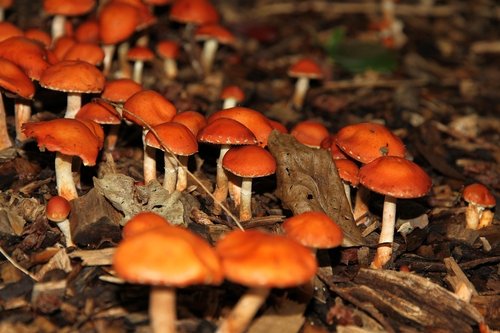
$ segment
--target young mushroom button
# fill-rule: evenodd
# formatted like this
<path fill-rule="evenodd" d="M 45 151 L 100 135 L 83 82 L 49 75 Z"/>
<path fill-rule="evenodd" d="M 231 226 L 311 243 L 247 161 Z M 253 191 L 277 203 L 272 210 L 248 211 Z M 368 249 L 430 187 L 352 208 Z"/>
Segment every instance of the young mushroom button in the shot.
<path fill-rule="evenodd" d="M 60 196 L 53 196 L 47 203 L 46 209 L 46 213 L 47 219 L 57 224 L 58 227 L 62 233 L 64 238 L 65 238 L 66 246 L 70 247 L 74 246 L 72 239 L 69 220 L 68 217 L 71 211 L 71 207 L 68 201 L 64 197 Z"/>
<path fill-rule="evenodd" d="M 496 204 L 496 199 L 486 186 L 478 183 L 474 183 L 465 187 L 462 194 L 463 198 L 468 204 L 466 211 L 466 222 L 467 228 L 477 230 L 490 225 L 492 221 L 491 211 L 489 209 L 494 207 Z"/>

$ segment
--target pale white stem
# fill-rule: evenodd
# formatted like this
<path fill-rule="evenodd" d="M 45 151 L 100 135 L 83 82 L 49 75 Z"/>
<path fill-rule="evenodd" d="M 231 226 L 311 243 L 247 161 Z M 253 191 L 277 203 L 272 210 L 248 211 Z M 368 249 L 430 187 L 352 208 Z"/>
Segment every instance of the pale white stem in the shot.
<path fill-rule="evenodd" d="M 479 222 L 482 211 L 481 207 L 471 204 L 469 204 L 466 209 L 465 215 L 466 219 L 466 225 L 468 229 L 477 230 L 478 230 Z"/>
<path fill-rule="evenodd" d="M 365 187 L 360 184 L 356 192 L 355 201 L 353 211 L 353 216 L 357 224 L 363 224 L 367 221 L 367 217 L 369 210 L 368 206 L 370 191 Z"/>
<path fill-rule="evenodd" d="M 394 231 L 396 218 L 396 205 L 397 199 L 391 196 L 386 195 L 384 200 L 383 213 L 382 224 L 379 241 L 376 254 L 374 259 L 370 266 L 373 268 L 380 269 L 390 260 L 392 253 L 392 248 L 394 235 Z"/>
<path fill-rule="evenodd" d="M 142 84 L 142 76 L 144 65 L 144 61 L 140 60 L 136 60 L 134 63 L 133 70 L 133 80 L 138 83 L 141 84 Z"/>
<path fill-rule="evenodd" d="M 31 102 L 24 100 L 17 99 L 15 105 L 15 117 L 16 135 L 16 139 L 21 142 L 26 140 L 27 138 L 22 131 L 22 125 L 30 120 L 31 116 Z"/>
<path fill-rule="evenodd" d="M 59 37 L 64 36 L 65 32 L 65 27 L 66 17 L 63 15 L 55 15 L 52 21 L 52 26 L 51 30 L 52 36 L 52 40 L 56 41 Z"/>
<path fill-rule="evenodd" d="M 151 327 L 153 333 L 176 333 L 176 298 L 175 289 L 164 286 L 153 286 L 150 293 L 149 310 Z"/>
<path fill-rule="evenodd" d="M 487 209 L 485 209 L 482 213 L 479 220 L 478 229 L 481 229 L 490 226 L 492 223 L 494 218 L 494 214 L 491 210 Z"/>
<path fill-rule="evenodd" d="M 164 177 L 163 188 L 167 190 L 167 192 L 172 193 L 174 192 L 176 188 L 177 176 L 177 162 L 173 155 L 165 151 L 164 156 Z"/>
<path fill-rule="evenodd" d="M 216 187 L 213 195 L 218 202 L 222 203 L 226 200 L 228 192 L 228 178 L 225 170 L 222 165 L 222 161 L 225 155 L 231 146 L 228 145 L 221 145 L 219 157 L 217 161 L 216 176 Z M 215 204 L 214 209 L 214 214 L 219 214 L 221 210 L 219 205 Z"/>
<path fill-rule="evenodd" d="M 241 203 L 241 188 L 240 184 L 241 182 L 240 178 L 232 174 L 228 174 L 228 189 L 229 195 L 231 198 L 234 204 L 235 208 L 239 207 Z"/>
<path fill-rule="evenodd" d="M 177 181 L 176 190 L 181 192 L 185 190 L 187 187 L 187 171 L 186 171 L 188 163 L 189 156 L 180 156 L 180 155 L 176 157 L 180 163 L 177 170 Z"/>
<path fill-rule="evenodd" d="M 3 95 L 0 91 L 0 151 L 5 149 L 8 148 L 12 147 L 12 142 L 8 134 L 8 128 L 6 118 L 6 114 L 4 106 L 3 97 Z"/>
<path fill-rule="evenodd" d="M 246 221 L 251 219 L 252 217 L 251 201 L 252 187 L 252 178 L 249 178 L 243 177 L 241 181 L 241 194 L 240 217 L 240 221 Z"/>
<path fill-rule="evenodd" d="M 114 151 L 117 143 L 120 126 L 120 124 L 116 124 L 118 125 L 110 125 L 110 128 L 108 134 L 106 138 L 105 146 L 107 151 L 110 152 Z"/>
<path fill-rule="evenodd" d="M 293 96 L 292 101 L 293 104 L 296 108 L 301 109 L 304 103 L 305 96 L 309 87 L 309 78 L 303 77 L 301 77 L 297 79 Z"/>
<path fill-rule="evenodd" d="M 120 73 L 119 77 L 122 78 L 131 78 L 131 67 L 127 57 L 128 52 L 130 48 L 130 43 L 128 42 L 122 42 L 118 47 L 118 60 Z"/>
<path fill-rule="evenodd" d="M 244 332 L 246 328 L 247 328 L 257 312 L 266 300 L 270 292 L 270 288 L 259 288 L 255 287 L 248 290 L 240 299 L 226 319 L 221 324 L 216 333 L 239 333 Z"/>
<path fill-rule="evenodd" d="M 65 118 L 74 119 L 81 107 L 81 94 L 79 93 L 74 93 L 68 92 L 67 97 L 67 107 L 66 109 Z"/>
<path fill-rule="evenodd" d="M 203 70 L 205 74 L 206 75 L 210 74 L 218 47 L 219 42 L 215 39 L 207 39 L 204 44 L 201 57 L 201 62 Z"/>
<path fill-rule="evenodd" d="M 351 188 L 349 184 L 344 182 L 343 183 L 344 189 L 346 197 L 348 201 L 350 207 L 352 212 L 352 207 L 351 192 Z"/>
<path fill-rule="evenodd" d="M 221 108 L 225 109 L 234 107 L 238 104 L 237 103 L 236 99 L 232 98 L 226 98 L 228 99 L 224 99 L 223 103 L 223 107 Z"/>
<path fill-rule="evenodd" d="M 66 247 L 71 247 L 75 246 L 75 245 L 72 240 L 72 237 L 70 227 L 70 223 L 68 219 L 66 219 L 64 220 L 56 223 L 58 227 L 62 233 L 65 239 L 66 245 Z"/>
<path fill-rule="evenodd" d="M 174 80 L 177 76 L 178 72 L 177 61 L 174 59 L 167 59 L 169 58 L 163 60 L 165 61 L 163 62 L 164 66 L 164 71 L 167 79 L 170 80 Z"/>
<path fill-rule="evenodd" d="M 115 50 L 115 45 L 102 45 L 103 53 L 104 51 L 103 68 L 103 76 L 108 77 L 110 73 L 112 65 L 112 62 Z"/>
<path fill-rule="evenodd" d="M 70 156 L 57 152 L 55 159 L 55 163 L 56 183 L 59 195 L 70 201 L 79 197 L 76 188 L 72 174 L 72 156 Z"/>
<path fill-rule="evenodd" d="M 146 184 L 151 181 L 157 179 L 156 170 L 156 149 L 153 148 L 147 145 L 145 141 L 145 137 L 147 130 L 143 128 L 142 137 L 144 155 L 143 160 L 143 165 L 144 183 Z"/>

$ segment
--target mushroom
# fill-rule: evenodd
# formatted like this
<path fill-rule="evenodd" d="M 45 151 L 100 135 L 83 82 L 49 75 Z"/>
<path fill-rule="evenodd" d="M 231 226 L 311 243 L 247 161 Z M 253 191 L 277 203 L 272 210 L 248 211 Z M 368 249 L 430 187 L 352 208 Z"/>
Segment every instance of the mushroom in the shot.
<path fill-rule="evenodd" d="M 85 123 L 78 120 L 64 118 L 41 122 L 25 123 L 22 127 L 24 134 L 28 137 L 34 137 L 37 141 L 40 149 L 45 149 L 56 152 L 55 164 L 56 182 L 59 195 L 70 201 L 78 197 L 74 181 L 71 172 L 72 156 L 79 156 L 82 160 L 84 165 L 95 165 L 99 149 L 101 145 L 100 140 Z"/>
<path fill-rule="evenodd" d="M 333 159 L 334 163 L 337 169 L 339 176 L 343 183 L 346 197 L 352 210 L 352 206 L 351 193 L 350 186 L 357 187 L 359 183 L 359 169 L 357 165 L 351 160 L 347 159 Z"/>
<path fill-rule="evenodd" d="M 422 197 L 428 193 L 432 184 L 431 180 L 427 173 L 416 164 L 403 158 L 395 156 L 383 156 L 376 159 L 360 168 L 359 173 L 360 183 L 364 186 L 372 191 L 385 195 L 383 211 L 382 225 L 380 234 L 379 243 L 375 257 L 371 264 L 372 268 L 380 269 L 390 260 L 392 253 L 392 249 L 396 216 L 396 204 L 397 198 L 405 198 L 405 199 Z"/>
<path fill-rule="evenodd" d="M 64 55 L 63 60 L 77 60 L 84 61 L 90 64 L 95 66 L 99 66 L 103 61 L 104 57 L 104 53 L 102 49 L 96 43 L 86 42 L 78 42 L 73 44 Z"/>
<path fill-rule="evenodd" d="M 83 15 L 89 12 L 94 8 L 96 1 L 94 0 L 43 0 L 43 9 L 47 14 L 54 15 L 52 23 L 52 36 L 53 40 L 57 39 L 65 34 L 65 28 L 66 16 L 76 16 Z"/>
<path fill-rule="evenodd" d="M 46 207 L 46 213 L 47 219 L 57 224 L 65 239 L 66 247 L 73 247 L 74 245 L 71 234 L 70 225 L 68 217 L 71 211 L 71 207 L 67 199 L 61 196 L 53 196 L 48 200 Z"/>
<path fill-rule="evenodd" d="M 215 57 L 219 44 L 230 45 L 235 43 L 235 38 L 233 34 L 225 28 L 217 24 L 207 24 L 199 26 L 195 32 L 195 39 L 199 41 L 204 41 L 204 44 L 201 56 L 201 63 L 203 71 L 206 76 L 211 73 Z"/>
<path fill-rule="evenodd" d="M 142 84 L 142 76 L 144 64 L 146 62 L 151 62 L 154 58 L 154 53 L 147 47 L 140 46 L 136 46 L 128 50 L 127 55 L 127 59 L 134 62 L 133 73 L 132 79 L 139 84 Z"/>
<path fill-rule="evenodd" d="M 43 73 L 40 79 L 40 85 L 45 88 L 58 91 L 67 92 L 67 104 L 65 118 L 74 118 L 81 107 L 82 93 L 99 93 L 103 90 L 105 79 L 102 73 L 94 66 L 84 61 L 74 60 L 63 60 L 47 68 Z"/>
<path fill-rule="evenodd" d="M 292 99 L 292 105 L 298 109 L 301 109 L 303 105 L 307 91 L 309 88 L 309 81 L 312 79 L 320 79 L 324 76 L 319 66 L 311 59 L 304 58 L 299 60 L 290 67 L 288 71 L 288 75 L 293 78 L 297 78 L 294 93 Z"/>
<path fill-rule="evenodd" d="M 191 131 L 185 126 L 179 123 L 167 122 L 155 126 L 146 134 L 145 143 L 154 148 L 164 150 L 164 181 L 163 186 L 170 194 L 176 190 L 181 191 L 185 190 L 187 186 L 187 162 L 189 156 L 195 154 L 198 150 L 197 140 Z M 177 155 L 177 160 L 173 156 Z M 178 159 L 180 165 L 176 163 Z"/>
<path fill-rule="evenodd" d="M 297 286 L 308 282 L 316 274 L 317 266 L 315 257 L 310 250 L 291 239 L 282 236 L 269 234 L 255 230 L 243 231 L 237 230 L 226 234 L 216 245 L 216 251 L 221 259 L 222 268 L 226 278 L 232 282 L 251 287 L 239 300 L 234 308 L 219 326 L 217 333 L 239 333 L 244 331 L 266 299 L 272 288 L 287 288 Z"/>
<path fill-rule="evenodd" d="M 156 46 L 156 52 L 163 61 L 163 66 L 164 70 L 167 80 L 173 80 L 177 77 L 178 71 L 177 63 L 176 59 L 178 58 L 179 52 L 179 47 L 177 42 L 169 40 L 161 40 Z"/>
<path fill-rule="evenodd" d="M 129 220 L 125 224 L 122 230 L 122 238 L 126 239 L 139 234 L 143 232 L 162 227 L 170 225 L 169 221 L 164 218 L 158 214 L 153 212 L 148 211 L 144 211 L 139 213 L 135 215 Z"/>
<path fill-rule="evenodd" d="M 468 204 L 466 211 L 466 224 L 468 229 L 478 230 L 491 224 L 492 220 L 492 216 L 488 213 L 490 208 L 493 208 L 496 204 L 496 199 L 486 186 L 478 183 L 474 183 L 467 186 L 463 189 L 462 197 Z"/>
<path fill-rule="evenodd" d="M 305 145 L 312 148 L 320 148 L 322 141 L 330 135 L 326 127 L 321 122 L 310 120 L 300 122 L 293 127 L 290 133 L 296 140 Z"/>
<path fill-rule="evenodd" d="M 215 190 L 213 194 L 216 200 L 221 203 L 226 200 L 228 191 L 228 177 L 222 165 L 223 158 L 232 145 L 253 145 L 257 143 L 257 140 L 255 136 L 246 126 L 235 120 L 228 118 L 219 118 L 210 123 L 200 130 L 197 136 L 198 141 L 205 143 L 216 144 L 221 145 L 219 156 L 217 161 L 216 180 Z M 218 204 L 214 209 L 216 214 L 220 212 Z"/>
<path fill-rule="evenodd" d="M 153 333 L 176 333 L 176 313 L 175 288 L 184 287 L 196 284 L 219 284 L 224 280 L 220 261 L 212 247 L 202 238 L 183 228 L 167 225 L 138 233 L 126 238 L 119 243 L 113 257 L 113 267 L 117 275 L 130 283 L 147 284 L 152 286 L 150 294 L 149 307 L 151 325 Z"/>
<path fill-rule="evenodd" d="M 177 111 L 174 105 L 160 94 L 152 90 L 144 90 L 136 93 L 129 98 L 124 104 L 122 109 L 124 110 L 122 116 L 126 119 L 140 125 L 143 129 L 143 142 L 144 156 L 143 165 L 144 181 L 146 184 L 150 181 L 156 179 L 156 168 L 155 151 L 146 145 L 144 139 L 149 128 L 172 120 Z"/>
<path fill-rule="evenodd" d="M 237 106 L 237 104 L 242 102 L 245 98 L 245 94 L 244 93 L 239 87 L 235 85 L 231 85 L 224 88 L 221 93 L 220 98 L 223 100 L 223 104 L 222 108 L 225 109 L 231 108 Z"/>
<path fill-rule="evenodd" d="M 266 150 L 258 146 L 244 146 L 240 147 L 234 147 L 228 150 L 222 161 L 223 168 L 241 178 L 241 201 L 239 217 L 241 221 L 246 221 L 252 218 L 251 200 L 252 190 L 252 178 L 268 176 L 275 173 L 276 167 L 276 161 L 272 155 Z"/>

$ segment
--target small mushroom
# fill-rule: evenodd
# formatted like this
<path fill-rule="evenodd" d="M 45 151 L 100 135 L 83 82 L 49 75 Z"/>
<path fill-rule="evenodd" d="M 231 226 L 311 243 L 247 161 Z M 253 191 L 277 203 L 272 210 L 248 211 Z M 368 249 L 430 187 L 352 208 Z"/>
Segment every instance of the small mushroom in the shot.
<path fill-rule="evenodd" d="M 46 213 L 47 219 L 57 224 L 65 239 L 66 245 L 68 247 L 73 247 L 74 245 L 71 234 L 70 225 L 68 217 L 71 211 L 71 207 L 68 201 L 65 197 L 59 196 L 54 196 L 47 201 L 46 209 Z"/>
<path fill-rule="evenodd" d="M 467 228 L 475 230 L 485 227 L 491 224 L 492 220 L 492 216 L 488 213 L 490 208 L 493 208 L 496 204 L 496 199 L 486 186 L 478 183 L 467 185 L 463 190 L 462 197 L 468 204 L 466 211 L 466 222 Z"/>

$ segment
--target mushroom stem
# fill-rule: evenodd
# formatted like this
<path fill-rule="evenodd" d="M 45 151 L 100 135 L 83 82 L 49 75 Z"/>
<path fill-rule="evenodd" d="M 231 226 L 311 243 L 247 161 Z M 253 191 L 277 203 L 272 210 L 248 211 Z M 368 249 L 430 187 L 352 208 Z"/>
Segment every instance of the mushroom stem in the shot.
<path fill-rule="evenodd" d="M 482 228 L 490 226 L 492 223 L 494 218 L 494 214 L 491 210 L 487 209 L 485 209 L 482 213 L 479 220 L 478 229 L 482 229 Z"/>
<path fill-rule="evenodd" d="M 176 188 L 177 176 L 177 162 L 172 154 L 168 152 L 164 152 L 164 177 L 163 188 L 167 190 L 167 192 L 172 193 L 174 192 Z"/>
<path fill-rule="evenodd" d="M 63 15 L 55 15 L 52 21 L 52 26 L 51 30 L 52 38 L 53 41 L 57 40 L 60 37 L 64 35 L 64 26 L 66 21 L 66 17 Z"/>
<path fill-rule="evenodd" d="M 241 188 L 240 184 L 239 177 L 236 176 L 232 174 L 228 174 L 228 180 L 229 178 L 228 187 L 228 191 L 230 196 L 233 201 L 235 209 L 239 207 L 241 203 Z"/>
<path fill-rule="evenodd" d="M 153 286 L 150 295 L 149 308 L 150 320 L 153 333 L 176 333 L 176 300 L 175 289 L 164 286 Z"/>
<path fill-rule="evenodd" d="M 395 224 L 396 216 L 396 206 L 397 198 L 387 195 L 386 195 L 384 200 L 383 213 L 382 224 L 379 241 L 376 254 L 371 264 L 371 268 L 377 269 L 381 269 L 390 259 L 392 254 L 392 245 L 393 241 Z"/>
<path fill-rule="evenodd" d="M 145 141 L 145 137 L 148 129 L 143 129 L 142 137 L 144 154 L 143 161 L 143 165 L 144 183 L 147 184 L 148 182 L 156 179 L 156 159 L 155 157 L 156 153 L 155 149 L 147 145 Z"/>
<path fill-rule="evenodd" d="M 65 220 L 61 222 L 57 222 L 57 225 L 63 235 L 65 239 L 66 245 L 66 247 L 71 247 L 75 246 L 75 245 L 72 240 L 72 237 L 70 227 L 70 223 L 68 219 L 65 219 Z"/>
<path fill-rule="evenodd" d="M 123 41 L 118 47 L 118 60 L 120 71 L 120 78 L 130 78 L 131 76 L 131 69 L 130 64 L 127 58 L 127 54 L 130 48 L 130 43 L 126 41 Z"/>
<path fill-rule="evenodd" d="M 241 183 L 241 194 L 240 217 L 240 221 L 246 221 L 251 219 L 252 217 L 251 203 L 252 185 L 252 178 L 243 177 Z"/>
<path fill-rule="evenodd" d="M 468 203 L 470 204 L 467 206 L 465 215 L 466 217 L 466 225 L 468 229 L 476 230 L 478 229 L 480 217 L 483 209 L 480 207 L 476 205 Z"/>
<path fill-rule="evenodd" d="M 25 100 L 16 99 L 15 106 L 15 117 L 16 135 L 16 139 L 21 142 L 27 139 L 26 135 L 22 131 L 22 125 L 30 120 L 31 114 L 31 103 Z"/>
<path fill-rule="evenodd" d="M 370 192 L 365 186 L 359 185 L 356 193 L 354 206 L 353 211 L 353 216 L 355 221 L 357 225 L 364 224 L 367 220 L 367 216 L 369 211 L 368 206 Z"/>
<path fill-rule="evenodd" d="M 226 98 L 228 99 L 224 99 L 222 108 L 225 109 L 231 108 L 236 106 L 237 104 L 237 102 L 235 98 Z"/>
<path fill-rule="evenodd" d="M 246 329 L 261 306 L 262 306 L 269 294 L 271 289 L 262 287 L 256 287 L 250 289 L 241 297 L 236 305 L 229 315 L 221 324 L 216 333 L 238 333 L 242 332 Z"/>
<path fill-rule="evenodd" d="M 6 120 L 6 116 L 3 99 L 3 95 L 4 94 L 0 93 L 0 150 L 7 149 L 5 148 L 9 148 L 12 146 L 12 142 L 8 134 L 8 128 Z"/>
<path fill-rule="evenodd" d="M 79 93 L 74 93 L 68 92 L 67 99 L 67 106 L 65 116 L 65 118 L 74 119 L 81 107 L 81 94 Z"/>
<path fill-rule="evenodd" d="M 168 59 L 168 58 L 164 60 L 164 71 L 168 80 L 174 80 L 177 76 L 178 70 L 177 63 L 175 59 Z"/>
<path fill-rule="evenodd" d="M 56 153 L 55 162 L 56 184 L 57 184 L 58 194 L 63 197 L 67 200 L 70 201 L 78 197 L 78 195 L 72 174 L 72 156 L 66 155 L 58 152 Z"/>
<path fill-rule="evenodd" d="M 216 187 L 213 195 L 218 202 L 222 203 L 226 200 L 228 192 L 228 177 L 222 165 L 222 161 L 225 155 L 231 146 L 227 145 L 222 145 L 220 149 L 220 153 L 219 157 L 217 161 L 216 178 Z M 215 204 L 214 209 L 214 214 L 219 214 L 221 210 L 219 205 Z"/>
<path fill-rule="evenodd" d="M 115 45 L 109 44 L 111 45 L 103 45 L 102 48 L 104 53 L 103 66 L 103 75 L 107 77 L 109 76 L 111 68 L 113 58 L 115 50 Z"/>
<path fill-rule="evenodd" d="M 309 87 L 309 78 L 303 77 L 301 77 L 297 79 L 295 87 L 294 94 L 292 99 L 292 103 L 296 108 L 301 109 L 303 105 L 305 97 L 306 94 Z"/>
<path fill-rule="evenodd" d="M 139 84 L 142 84 L 142 76 L 144 65 L 144 61 L 140 60 L 136 60 L 134 63 L 133 70 L 133 80 Z"/>
<path fill-rule="evenodd" d="M 217 49 L 218 49 L 218 43 L 217 39 L 207 39 L 204 44 L 201 57 L 201 63 L 203 70 L 205 74 L 206 75 L 210 74 L 213 64 Z"/>
<path fill-rule="evenodd" d="M 186 172 L 189 156 L 182 156 L 178 155 L 177 158 L 179 160 L 180 164 L 178 165 L 177 176 L 177 181 L 176 190 L 181 192 L 184 191 L 187 187 L 187 170 Z"/>
<path fill-rule="evenodd" d="M 120 128 L 120 124 L 116 125 L 110 125 L 108 134 L 105 141 L 105 145 L 106 151 L 111 152 L 115 150 L 118 139 L 118 136 Z"/>

